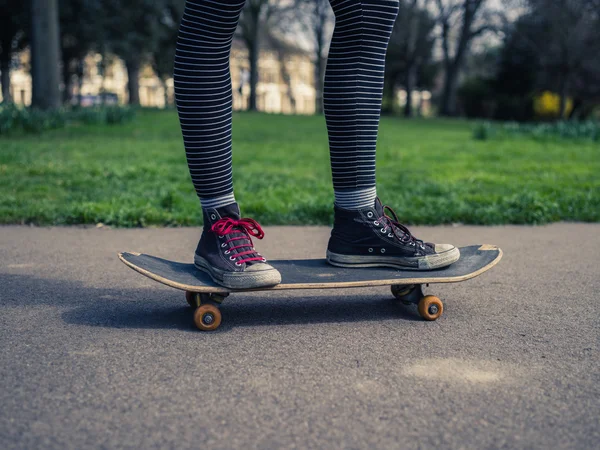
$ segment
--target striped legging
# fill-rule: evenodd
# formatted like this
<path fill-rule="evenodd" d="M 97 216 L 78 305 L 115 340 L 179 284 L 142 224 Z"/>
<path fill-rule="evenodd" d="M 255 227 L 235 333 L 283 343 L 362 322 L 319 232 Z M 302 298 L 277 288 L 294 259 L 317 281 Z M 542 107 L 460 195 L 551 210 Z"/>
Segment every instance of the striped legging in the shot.
<path fill-rule="evenodd" d="M 337 205 L 372 206 L 375 195 L 375 153 L 383 89 L 385 55 L 390 36 L 398 11 L 398 0 L 330 0 L 336 19 L 326 70 L 323 100 L 329 139 L 332 174 Z M 221 207 L 233 201 L 231 127 L 232 105 L 232 91 L 229 61 L 232 41 L 245 0 L 187 0 L 179 31 L 176 51 L 174 75 L 176 100 L 190 173 L 197 193 L 204 207 Z"/>

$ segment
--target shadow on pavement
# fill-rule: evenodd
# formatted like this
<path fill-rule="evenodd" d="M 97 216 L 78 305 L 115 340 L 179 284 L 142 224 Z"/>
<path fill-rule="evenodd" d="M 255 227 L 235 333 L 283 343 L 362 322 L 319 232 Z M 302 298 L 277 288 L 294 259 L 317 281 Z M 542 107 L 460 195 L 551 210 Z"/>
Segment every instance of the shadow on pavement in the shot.
<path fill-rule="evenodd" d="M 67 323 L 86 326 L 115 328 L 152 329 L 175 329 L 198 332 L 193 323 L 193 311 L 185 302 L 183 292 L 173 289 L 124 289 L 87 287 L 77 281 L 38 278 L 30 275 L 0 274 L 0 307 L 23 308 L 44 305 L 69 309 L 60 316 Z M 403 306 L 392 300 L 391 294 L 347 295 L 329 289 L 330 295 L 303 297 L 296 292 L 293 296 L 286 296 L 286 291 L 281 291 L 262 298 L 257 294 L 234 293 L 222 304 L 223 323 L 217 332 L 226 332 L 236 327 L 323 323 L 362 322 L 396 319 L 420 321 L 415 308 Z"/>

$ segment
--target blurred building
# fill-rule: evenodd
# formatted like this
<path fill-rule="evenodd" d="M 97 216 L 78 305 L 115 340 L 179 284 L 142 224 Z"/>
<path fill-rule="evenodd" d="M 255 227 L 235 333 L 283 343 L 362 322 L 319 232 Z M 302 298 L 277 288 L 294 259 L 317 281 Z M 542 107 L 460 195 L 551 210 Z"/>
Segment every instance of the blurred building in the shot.
<path fill-rule="evenodd" d="M 314 67 L 310 53 L 296 46 L 270 38 L 263 38 L 259 61 L 259 80 L 257 86 L 257 107 L 259 111 L 287 114 L 315 114 L 316 92 L 314 86 Z M 73 102 L 80 102 L 84 106 L 102 103 L 127 103 L 128 99 L 126 66 L 122 60 L 112 55 L 105 59 L 99 54 L 88 54 L 81 69 L 82 79 L 73 78 L 70 88 Z M 239 40 L 233 40 L 230 63 L 232 80 L 234 110 L 247 110 L 250 93 L 248 52 L 244 43 Z M 139 89 L 141 106 L 162 108 L 174 104 L 174 88 L 172 78 L 164 81 L 158 78 L 150 66 L 144 66 L 140 72 Z M 24 51 L 14 59 L 11 75 L 11 93 L 15 103 L 28 106 L 31 102 L 31 77 L 29 73 L 29 51 Z M 414 91 L 412 98 L 414 110 L 426 116 L 431 114 L 431 94 L 426 91 L 422 92 Z M 403 107 L 407 98 L 405 90 L 397 90 L 395 97 L 398 105 Z"/>
<path fill-rule="evenodd" d="M 289 47 L 273 49 L 267 40 L 261 51 L 259 59 L 259 81 L 257 87 L 257 108 L 264 112 L 310 114 L 315 112 L 315 93 L 313 78 L 314 68 L 309 54 L 298 48 Z M 101 54 L 90 54 L 85 59 L 82 69 L 83 78 L 79 80 L 75 76 L 71 86 L 71 95 L 75 101 L 81 96 L 85 105 L 101 101 L 101 93 L 106 98 L 117 98 L 119 103 L 128 103 L 127 84 L 127 73 L 124 61 L 111 55 L 105 62 Z M 242 42 L 234 41 L 231 54 L 231 68 L 234 103 L 234 109 L 239 110 L 247 109 L 250 94 L 248 54 L 245 46 Z M 163 107 L 174 104 L 174 91 L 173 80 L 169 79 L 164 82 L 156 76 L 150 66 L 145 66 L 140 73 L 140 105 L 147 107 Z M 15 59 L 11 73 L 11 93 L 15 104 L 29 105 L 31 101 L 31 77 L 29 73 L 29 51 L 24 51 Z"/>

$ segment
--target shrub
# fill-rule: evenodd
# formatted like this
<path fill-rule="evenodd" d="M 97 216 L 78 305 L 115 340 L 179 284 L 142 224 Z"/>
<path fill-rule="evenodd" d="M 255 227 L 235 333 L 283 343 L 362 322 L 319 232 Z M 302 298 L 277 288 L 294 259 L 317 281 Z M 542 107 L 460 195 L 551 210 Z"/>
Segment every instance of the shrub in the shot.
<path fill-rule="evenodd" d="M 494 135 L 495 131 L 491 123 L 487 122 L 483 122 L 476 125 L 476 126 L 473 132 L 473 138 L 476 140 L 487 140 Z"/>
<path fill-rule="evenodd" d="M 470 118 L 491 118 L 493 110 L 493 90 L 491 81 L 481 77 L 475 77 L 467 79 L 458 90 L 458 96 L 460 103 L 465 115 Z"/>
<path fill-rule="evenodd" d="M 45 111 L 32 108 L 20 108 L 12 104 L 1 104 L 0 109 L 0 135 L 5 135 L 13 132 L 20 131 L 27 134 L 38 133 L 48 130 L 62 128 L 71 123 L 80 123 L 94 125 L 109 125 L 126 123 L 134 119 L 135 109 L 122 106 L 102 106 L 87 108 L 76 108 Z"/>

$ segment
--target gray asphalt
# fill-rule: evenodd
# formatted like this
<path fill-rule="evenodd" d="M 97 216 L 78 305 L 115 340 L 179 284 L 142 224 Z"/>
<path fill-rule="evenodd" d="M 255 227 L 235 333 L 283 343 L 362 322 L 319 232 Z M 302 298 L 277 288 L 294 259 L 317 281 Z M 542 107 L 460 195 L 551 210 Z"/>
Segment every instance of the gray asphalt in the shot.
<path fill-rule="evenodd" d="M 428 240 L 458 244 L 489 243 L 500 245 L 506 254 L 498 266 L 480 277 L 460 284 L 430 286 L 425 290 L 445 300 L 445 316 L 430 324 L 419 319 L 415 309 L 393 303 L 388 288 L 234 294 L 223 304 L 223 326 L 215 333 L 197 332 L 182 293 L 153 282 L 125 267 L 115 256 L 119 250 L 137 250 L 179 260 L 189 260 L 199 236 L 199 229 L 141 229 L 0 227 L 0 449 L 167 448 L 262 448 L 544 448 L 597 448 L 600 441 L 600 360 L 599 355 L 600 225 L 564 223 L 541 227 L 414 227 L 415 234 Z M 327 228 L 270 227 L 258 249 L 270 258 L 322 257 L 328 236 Z"/>

